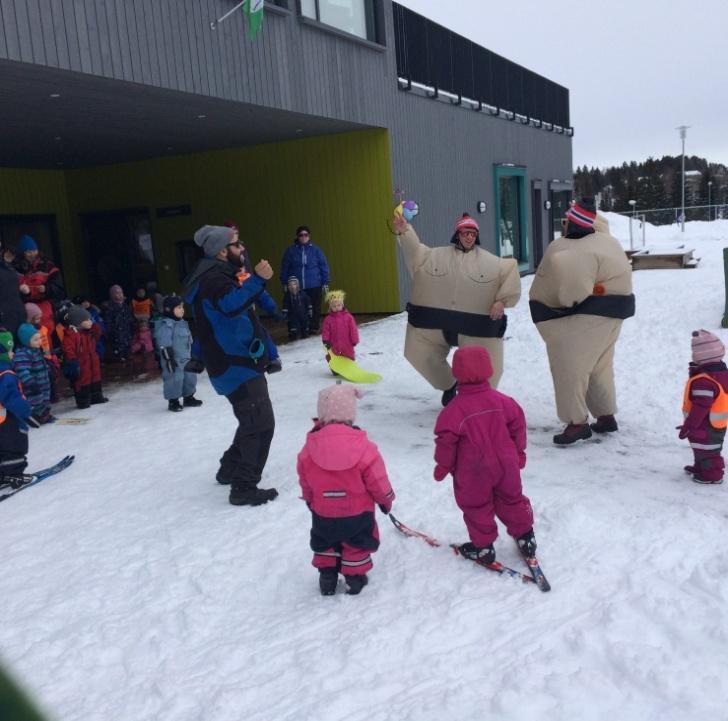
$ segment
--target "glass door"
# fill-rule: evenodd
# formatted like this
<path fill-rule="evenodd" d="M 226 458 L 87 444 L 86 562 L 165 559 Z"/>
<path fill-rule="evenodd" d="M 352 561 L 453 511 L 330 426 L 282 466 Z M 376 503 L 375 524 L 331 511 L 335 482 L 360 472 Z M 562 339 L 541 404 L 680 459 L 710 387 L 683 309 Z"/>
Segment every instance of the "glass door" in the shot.
<path fill-rule="evenodd" d="M 514 257 L 521 268 L 528 268 L 530 259 L 528 240 L 526 210 L 527 206 L 526 191 L 526 169 L 522 167 L 508 166 L 495 166 L 496 216 L 496 241 L 498 254 L 502 257 Z"/>

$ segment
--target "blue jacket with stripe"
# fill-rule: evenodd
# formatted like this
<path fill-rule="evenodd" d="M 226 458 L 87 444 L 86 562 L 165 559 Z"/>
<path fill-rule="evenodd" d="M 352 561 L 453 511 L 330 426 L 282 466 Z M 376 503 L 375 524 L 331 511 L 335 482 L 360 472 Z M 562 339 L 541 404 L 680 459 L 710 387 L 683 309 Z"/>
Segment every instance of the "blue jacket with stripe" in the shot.
<path fill-rule="evenodd" d="M 228 396 L 249 380 L 263 373 L 268 362 L 264 332 L 253 307 L 265 287 L 265 281 L 254 273 L 245 277 L 230 263 L 212 258 L 203 258 L 194 269 L 186 281 L 187 291 L 184 299 L 192 306 L 203 359 L 213 387 L 221 395 Z"/>

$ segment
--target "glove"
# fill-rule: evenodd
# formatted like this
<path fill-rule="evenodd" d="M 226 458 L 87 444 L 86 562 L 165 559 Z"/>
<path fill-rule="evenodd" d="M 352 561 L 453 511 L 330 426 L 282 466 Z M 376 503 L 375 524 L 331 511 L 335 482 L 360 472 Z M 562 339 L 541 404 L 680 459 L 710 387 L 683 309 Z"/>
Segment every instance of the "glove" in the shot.
<path fill-rule="evenodd" d="M 527 460 L 525 451 L 523 451 L 518 453 L 518 459 L 519 469 L 521 469 L 525 468 Z"/>
<path fill-rule="evenodd" d="M 325 349 L 327 350 L 331 350 L 331 344 L 327 342 L 322 343 L 324 344 Z"/>
<path fill-rule="evenodd" d="M 177 367 L 177 364 L 174 358 L 174 352 L 172 347 L 164 347 L 160 349 L 160 354 L 164 364 L 169 373 L 174 373 Z"/>
<path fill-rule="evenodd" d="M 391 510 L 391 504 L 388 505 L 384 504 L 378 504 L 379 509 L 386 515 L 388 515 Z"/>
<path fill-rule="evenodd" d="M 688 433 L 688 428 L 683 424 L 684 425 L 676 426 L 676 428 L 679 432 L 679 439 L 683 439 L 687 437 Z"/>
<path fill-rule="evenodd" d="M 436 481 L 442 481 L 448 474 L 448 470 L 444 467 L 438 464 L 437 464 L 433 472 L 433 476 Z"/>
<path fill-rule="evenodd" d="M 201 359 L 197 358 L 192 358 L 184 365 L 184 371 L 197 374 L 202 373 L 205 369 L 204 363 Z"/>
<path fill-rule="evenodd" d="M 41 427 L 41 426 L 40 422 L 32 415 L 26 419 L 26 421 L 27 425 L 33 428 L 37 429 Z"/>
<path fill-rule="evenodd" d="M 68 360 L 64 363 L 63 370 L 63 374 L 65 378 L 71 382 L 77 381 L 80 376 L 80 366 L 78 361 L 74 360 Z"/>

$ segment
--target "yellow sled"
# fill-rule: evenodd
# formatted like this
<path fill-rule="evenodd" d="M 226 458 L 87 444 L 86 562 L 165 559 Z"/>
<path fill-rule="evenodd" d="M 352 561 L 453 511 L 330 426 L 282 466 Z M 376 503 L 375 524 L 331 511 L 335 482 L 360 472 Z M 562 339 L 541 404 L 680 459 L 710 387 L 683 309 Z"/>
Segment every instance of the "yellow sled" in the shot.
<path fill-rule="evenodd" d="M 328 361 L 329 367 L 332 371 L 346 380 L 355 383 L 373 383 L 381 380 L 382 376 L 376 373 L 367 371 L 363 369 L 354 361 L 346 357 L 336 355 L 330 349 L 327 353 L 331 359 Z"/>

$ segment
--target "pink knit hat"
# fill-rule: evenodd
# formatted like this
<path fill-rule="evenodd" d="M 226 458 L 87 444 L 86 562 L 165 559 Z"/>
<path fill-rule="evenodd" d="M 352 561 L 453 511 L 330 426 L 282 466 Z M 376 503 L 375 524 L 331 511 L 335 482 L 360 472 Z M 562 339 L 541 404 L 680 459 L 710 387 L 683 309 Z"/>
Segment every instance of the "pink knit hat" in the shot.
<path fill-rule="evenodd" d="M 462 230 L 473 230 L 479 233 L 479 227 L 477 222 L 467 213 L 463 213 L 462 217 L 457 220 L 455 224 L 455 234 Z"/>
<path fill-rule="evenodd" d="M 722 341 L 715 335 L 703 329 L 692 332 L 692 358 L 694 363 L 700 365 L 712 362 L 717 362 L 721 361 L 725 354 L 725 347 Z"/>
<path fill-rule="evenodd" d="M 317 408 L 318 418 L 321 423 L 341 422 L 346 423 L 353 423 L 356 418 L 356 399 L 362 397 L 362 392 L 350 385 L 336 384 L 323 389 L 319 392 Z"/>
<path fill-rule="evenodd" d="M 31 323 L 34 317 L 42 316 L 42 312 L 39 306 L 34 303 L 28 302 L 25 303 L 25 307 L 27 322 Z"/>
<path fill-rule="evenodd" d="M 488 352 L 486 349 L 478 346 L 468 346 L 457 350 L 454 355 L 452 365 L 453 374 L 459 383 L 465 384 L 472 383 L 482 383 L 492 377 L 493 373 L 492 361 Z"/>

